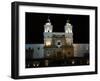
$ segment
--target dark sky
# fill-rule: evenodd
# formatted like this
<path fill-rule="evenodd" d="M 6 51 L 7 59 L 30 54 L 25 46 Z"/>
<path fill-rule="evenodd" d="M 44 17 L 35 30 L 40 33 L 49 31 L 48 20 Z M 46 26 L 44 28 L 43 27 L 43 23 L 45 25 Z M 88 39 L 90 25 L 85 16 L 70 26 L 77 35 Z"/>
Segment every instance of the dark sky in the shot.
<path fill-rule="evenodd" d="M 50 14 L 44 13 L 46 14 L 42 13 L 32 13 L 26 12 L 25 17 L 26 15 L 25 23 L 26 21 L 26 36 L 25 34 L 26 38 L 26 43 L 28 44 L 32 44 L 39 43 L 37 44 L 43 43 L 43 39 L 44 25 L 47 21 L 49 15 L 49 17 L 53 26 L 53 32 L 64 32 L 64 27 L 66 23 L 66 20 L 69 18 L 71 25 L 72 23 L 73 29 L 73 35 L 74 41 L 72 42 L 77 43 L 89 43 L 89 16 L 87 15 L 79 15 L 63 14 Z"/>

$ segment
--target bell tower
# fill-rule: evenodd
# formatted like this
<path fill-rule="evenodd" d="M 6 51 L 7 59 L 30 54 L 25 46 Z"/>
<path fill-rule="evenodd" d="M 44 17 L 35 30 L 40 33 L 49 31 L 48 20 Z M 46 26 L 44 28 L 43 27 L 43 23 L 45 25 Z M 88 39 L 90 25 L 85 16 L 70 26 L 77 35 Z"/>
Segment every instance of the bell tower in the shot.
<path fill-rule="evenodd" d="M 53 27 L 49 18 L 48 16 L 47 22 L 44 26 L 44 32 L 52 32 L 52 29 Z"/>
<path fill-rule="evenodd" d="M 44 28 L 44 43 L 46 47 L 51 46 L 52 42 L 52 37 L 53 25 L 52 25 L 49 17 L 48 16 L 47 23 L 45 23 Z"/>
<path fill-rule="evenodd" d="M 65 25 L 65 34 L 66 42 L 68 45 L 72 45 L 73 43 L 73 37 L 72 26 L 69 21 L 69 19 L 68 19 Z"/>

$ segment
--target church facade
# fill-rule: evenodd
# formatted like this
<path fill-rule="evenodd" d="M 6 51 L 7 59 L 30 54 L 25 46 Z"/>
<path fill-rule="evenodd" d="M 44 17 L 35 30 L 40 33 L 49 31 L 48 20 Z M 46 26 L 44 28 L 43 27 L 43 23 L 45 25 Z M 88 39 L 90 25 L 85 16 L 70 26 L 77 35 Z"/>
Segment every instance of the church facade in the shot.
<path fill-rule="evenodd" d="M 41 61 L 42 63 L 42 66 L 48 66 L 48 65 L 53 63 L 51 62 L 56 63 L 57 63 L 58 60 L 60 62 L 61 60 L 65 61 L 60 63 L 62 64 L 62 63 L 66 65 L 66 63 L 67 65 L 69 60 L 69 64 L 75 64 L 76 61 L 76 64 L 89 64 L 89 48 L 89 44 L 80 44 L 82 43 L 78 44 L 80 43 L 76 44 L 76 42 L 74 45 L 73 38 L 73 27 L 69 21 L 70 20 L 67 20 L 64 27 L 62 28 L 64 28 L 64 32 L 53 32 L 53 26 L 49 18 L 48 17 L 48 22 L 44 24 L 44 30 L 43 34 L 44 38 L 42 39 L 44 39 L 44 43 L 42 44 L 27 44 L 25 45 L 26 47 L 25 46 L 26 50 L 26 59 L 32 59 L 32 61 L 31 62 L 27 61 L 26 62 L 26 67 L 30 67 L 28 65 L 30 64 L 31 66 L 30 62 L 31 64 L 32 62 L 32 67 L 35 66 L 35 61 L 37 66 L 37 62 L 39 67 L 39 64 L 41 67 Z M 84 58 L 84 57 L 88 57 L 88 58 Z M 57 64 L 53 65 L 55 66 Z M 42 59 L 42 61 L 41 60 L 39 59 Z M 58 65 L 60 64 L 59 62 Z M 37 59 L 39 60 L 36 60 Z"/>
<path fill-rule="evenodd" d="M 69 20 L 67 20 L 67 21 L 64 28 L 65 32 L 53 32 L 53 26 L 50 21 L 50 19 L 48 19 L 48 21 L 44 26 L 44 57 L 51 59 L 50 58 L 58 59 L 62 59 L 70 57 L 74 57 L 74 53 L 73 38 L 72 26 L 69 22 Z"/>

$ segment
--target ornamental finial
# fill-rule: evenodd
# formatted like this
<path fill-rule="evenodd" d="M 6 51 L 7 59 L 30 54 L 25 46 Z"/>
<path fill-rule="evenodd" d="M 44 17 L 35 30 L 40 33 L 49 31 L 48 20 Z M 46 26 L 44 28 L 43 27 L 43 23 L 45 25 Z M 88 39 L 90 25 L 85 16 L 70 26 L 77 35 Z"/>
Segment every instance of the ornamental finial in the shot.
<path fill-rule="evenodd" d="M 50 20 L 49 15 L 47 20 L 50 24 Z"/>
<path fill-rule="evenodd" d="M 69 18 L 68 16 L 67 23 L 71 22 L 70 21 Z"/>

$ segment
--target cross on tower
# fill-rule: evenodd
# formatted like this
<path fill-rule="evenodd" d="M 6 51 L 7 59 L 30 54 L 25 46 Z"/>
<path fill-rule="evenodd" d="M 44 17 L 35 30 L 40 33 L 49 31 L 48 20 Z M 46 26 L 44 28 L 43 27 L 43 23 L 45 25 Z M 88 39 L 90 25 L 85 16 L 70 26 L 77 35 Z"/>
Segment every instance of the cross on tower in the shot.
<path fill-rule="evenodd" d="M 48 20 L 47 20 L 50 24 L 50 19 L 48 15 Z"/>

